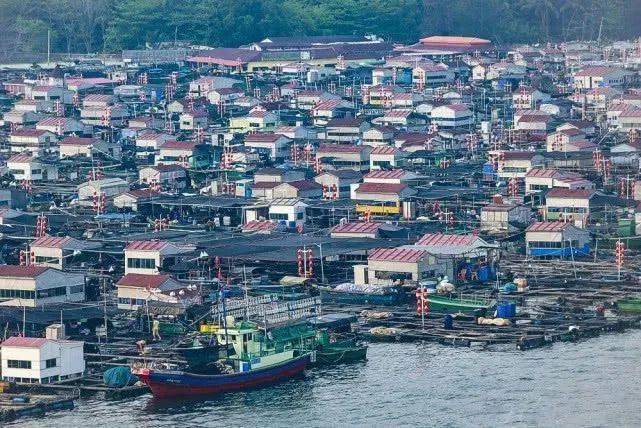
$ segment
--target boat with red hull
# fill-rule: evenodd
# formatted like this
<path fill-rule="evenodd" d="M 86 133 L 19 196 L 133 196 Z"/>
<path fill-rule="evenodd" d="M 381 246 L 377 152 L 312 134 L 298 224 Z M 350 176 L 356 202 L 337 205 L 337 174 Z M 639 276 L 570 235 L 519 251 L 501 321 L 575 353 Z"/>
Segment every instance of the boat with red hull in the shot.
<path fill-rule="evenodd" d="M 228 374 L 204 375 L 180 371 L 158 370 L 151 368 L 143 368 L 136 371 L 141 380 L 149 386 L 155 398 L 187 397 L 191 396 L 214 395 L 220 393 L 247 389 L 277 382 L 301 374 L 310 362 L 311 354 L 305 354 L 270 366 Z"/>

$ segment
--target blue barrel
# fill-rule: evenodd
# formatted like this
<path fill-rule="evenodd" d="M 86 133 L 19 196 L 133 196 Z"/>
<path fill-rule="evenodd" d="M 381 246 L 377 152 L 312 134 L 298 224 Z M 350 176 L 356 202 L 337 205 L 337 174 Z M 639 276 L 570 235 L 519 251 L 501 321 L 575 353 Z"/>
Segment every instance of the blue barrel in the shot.
<path fill-rule="evenodd" d="M 504 303 L 499 303 L 497 306 L 497 317 L 502 318 L 512 318 L 516 316 L 516 304 L 511 302 L 502 302 Z"/>
<path fill-rule="evenodd" d="M 512 302 L 508 303 L 509 307 L 510 318 L 512 318 L 516 317 L 516 303 Z"/>
<path fill-rule="evenodd" d="M 447 313 L 444 317 L 443 324 L 444 328 L 449 330 L 453 328 L 453 319 L 452 315 L 448 314 Z"/>

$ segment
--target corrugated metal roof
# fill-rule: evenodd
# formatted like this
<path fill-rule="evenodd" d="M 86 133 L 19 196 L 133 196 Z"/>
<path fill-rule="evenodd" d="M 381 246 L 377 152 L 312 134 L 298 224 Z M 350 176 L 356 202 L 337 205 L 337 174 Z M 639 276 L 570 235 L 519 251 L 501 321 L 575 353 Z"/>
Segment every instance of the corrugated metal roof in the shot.
<path fill-rule="evenodd" d="M 569 198 L 589 198 L 595 194 L 595 190 L 587 189 L 574 189 L 558 188 L 550 189 L 546 195 L 546 197 Z"/>
<path fill-rule="evenodd" d="M 331 231 L 332 234 L 336 234 L 347 233 L 351 234 L 358 233 L 369 234 L 376 233 L 381 225 L 375 222 L 349 222 L 351 223 L 346 223 L 335 226 Z"/>
<path fill-rule="evenodd" d="M 393 183 L 361 183 L 356 191 L 356 192 L 361 193 L 378 193 L 387 194 L 385 193 L 394 194 L 398 194 L 406 188 L 409 187 L 405 184 Z"/>
<path fill-rule="evenodd" d="M 150 241 L 132 241 L 126 246 L 125 250 L 146 251 L 159 251 L 165 248 L 169 243 L 165 241 L 153 240 Z"/>
<path fill-rule="evenodd" d="M 399 169 L 395 169 L 393 170 L 380 170 L 372 171 L 365 175 L 364 179 L 401 179 L 407 174 L 405 170 Z"/>
<path fill-rule="evenodd" d="M 368 255 L 368 260 L 375 261 L 385 261 L 409 263 L 416 263 L 428 254 L 428 252 L 424 250 L 405 248 L 379 248 L 374 250 Z"/>
<path fill-rule="evenodd" d="M 563 230 L 571 224 L 562 222 L 536 222 L 530 225 L 526 230 L 528 232 L 559 232 Z"/>
<path fill-rule="evenodd" d="M 277 227 L 277 223 L 267 220 L 254 220 L 249 222 L 242 227 L 242 232 L 264 232 L 273 230 Z"/>
<path fill-rule="evenodd" d="M 118 281 L 116 285 L 118 286 L 135 287 L 151 289 L 152 288 L 158 288 L 165 282 L 172 278 L 168 275 L 153 275 L 139 274 L 129 273 L 124 276 Z"/>
<path fill-rule="evenodd" d="M 39 266 L 29 265 L 31 266 L 7 265 L 0 265 L 0 277 L 6 277 L 29 278 L 35 278 L 50 269 L 49 267 Z"/>
<path fill-rule="evenodd" d="M 74 241 L 74 238 L 70 237 L 43 236 L 37 239 L 31 243 L 31 247 L 36 247 L 55 248 L 62 249 L 66 247 L 66 246 Z"/>
<path fill-rule="evenodd" d="M 437 247 L 454 246 L 468 246 L 473 244 L 478 238 L 477 236 L 469 235 L 458 235 L 434 233 L 429 233 L 422 236 L 416 244 L 423 246 L 433 246 Z"/>
<path fill-rule="evenodd" d="M 6 339 L 1 345 L 3 347 L 7 346 L 16 347 L 37 348 L 41 347 L 50 340 L 45 338 L 21 337 L 14 336 Z"/>

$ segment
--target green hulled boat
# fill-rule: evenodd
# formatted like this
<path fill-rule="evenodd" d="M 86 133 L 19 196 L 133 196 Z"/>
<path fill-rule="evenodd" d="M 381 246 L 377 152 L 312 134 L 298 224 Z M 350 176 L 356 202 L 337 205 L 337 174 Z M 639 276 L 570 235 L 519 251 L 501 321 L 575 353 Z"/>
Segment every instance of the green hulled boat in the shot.
<path fill-rule="evenodd" d="M 367 352 L 367 346 L 357 344 L 355 339 L 349 339 L 337 341 L 331 341 L 326 331 L 320 331 L 316 338 L 316 365 L 327 365 L 349 363 L 365 360 Z"/>
<path fill-rule="evenodd" d="M 619 312 L 632 313 L 641 313 L 641 298 L 627 298 L 618 300 L 617 305 Z"/>
<path fill-rule="evenodd" d="M 452 294 L 448 295 L 428 294 L 426 298 L 428 302 L 430 312 L 441 313 L 461 313 L 474 314 L 484 316 L 493 310 L 496 305 L 496 301 L 492 299 L 473 297 L 475 296 L 454 295 Z"/>

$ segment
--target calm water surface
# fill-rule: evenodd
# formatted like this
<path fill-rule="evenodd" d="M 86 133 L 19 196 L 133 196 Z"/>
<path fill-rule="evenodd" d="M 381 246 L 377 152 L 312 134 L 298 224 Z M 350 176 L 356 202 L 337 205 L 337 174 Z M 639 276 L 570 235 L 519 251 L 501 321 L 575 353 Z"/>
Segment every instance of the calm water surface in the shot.
<path fill-rule="evenodd" d="M 119 427 L 228 426 L 294 427 L 301 426 L 321 427 L 354 425 L 361 426 L 546 426 L 631 426 L 641 426 L 641 331 L 617 335 L 608 335 L 576 344 L 557 344 L 551 347 L 526 352 L 510 351 L 489 351 L 451 348 L 430 344 L 371 344 L 367 362 L 309 371 L 305 377 L 254 391 L 226 394 L 208 401 L 157 402 L 149 395 L 126 401 L 108 402 L 82 399 L 75 410 L 48 414 L 46 419 L 19 420 L 11 426 L 82 427 L 115 426 Z"/>

